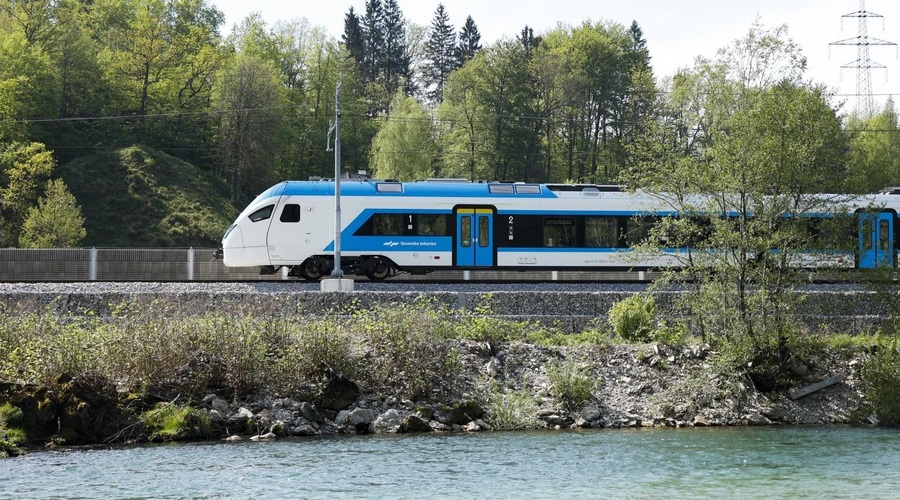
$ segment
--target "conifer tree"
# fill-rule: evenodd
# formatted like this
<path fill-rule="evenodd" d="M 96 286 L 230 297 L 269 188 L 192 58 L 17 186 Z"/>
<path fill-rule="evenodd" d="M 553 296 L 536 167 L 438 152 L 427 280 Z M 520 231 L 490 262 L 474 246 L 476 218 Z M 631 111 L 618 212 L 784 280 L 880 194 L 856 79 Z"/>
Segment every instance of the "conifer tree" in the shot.
<path fill-rule="evenodd" d="M 540 44 L 542 40 L 540 36 L 534 36 L 533 29 L 526 25 L 517 37 L 518 41 L 524 49 L 527 59 L 531 60 L 533 52 Z"/>
<path fill-rule="evenodd" d="M 440 104 L 443 100 L 443 91 L 450 72 L 458 66 L 456 55 L 456 37 L 453 26 L 449 22 L 449 17 L 446 12 L 443 4 L 439 4 L 433 18 L 425 48 L 428 61 L 424 69 L 423 79 L 427 89 L 428 98 L 435 104 Z"/>
<path fill-rule="evenodd" d="M 396 0 L 385 0 L 384 5 L 383 44 L 382 61 L 380 65 L 383 77 L 383 85 L 386 96 L 393 96 L 402 85 L 405 89 L 410 79 L 410 65 L 407 58 L 406 41 L 406 29 L 402 13 Z"/>
<path fill-rule="evenodd" d="M 381 0 L 367 0 L 365 6 L 366 13 L 362 20 L 362 24 L 361 29 L 363 37 L 364 54 L 362 64 L 362 74 L 364 83 L 372 83 L 378 80 L 380 63 L 384 47 L 384 14 Z"/>
<path fill-rule="evenodd" d="M 458 38 L 459 39 L 456 51 L 456 58 L 458 66 L 462 66 L 466 62 L 474 57 L 477 52 L 481 50 L 480 40 L 481 36 L 475 23 L 471 16 L 468 16 L 463 27 L 460 32 Z"/>
<path fill-rule="evenodd" d="M 45 196 L 40 199 L 37 206 L 30 208 L 24 222 L 20 240 L 21 248 L 64 248 L 78 246 L 86 236 L 86 231 L 84 227 L 84 218 L 75 198 L 70 192 L 62 179 L 54 179 L 48 183 Z"/>
<path fill-rule="evenodd" d="M 342 36 L 342 42 L 349 54 L 360 67 L 364 61 L 365 51 L 365 43 L 360 19 L 353 9 L 352 5 L 345 16 L 344 28 L 344 32 Z"/>

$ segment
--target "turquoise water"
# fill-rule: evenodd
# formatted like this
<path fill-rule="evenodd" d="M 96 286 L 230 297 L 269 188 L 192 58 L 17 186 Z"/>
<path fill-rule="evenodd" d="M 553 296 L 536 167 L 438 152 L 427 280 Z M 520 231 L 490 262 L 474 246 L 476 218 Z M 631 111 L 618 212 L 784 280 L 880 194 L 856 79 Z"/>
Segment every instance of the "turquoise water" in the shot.
<path fill-rule="evenodd" d="M 271 442 L 214 443 L 55 451 L 34 451 L 23 457 L 0 461 L 0 498 L 552 498 L 900 498 L 900 430 L 844 427 L 766 427 L 752 428 L 656 429 L 338 437 L 296 439 Z"/>

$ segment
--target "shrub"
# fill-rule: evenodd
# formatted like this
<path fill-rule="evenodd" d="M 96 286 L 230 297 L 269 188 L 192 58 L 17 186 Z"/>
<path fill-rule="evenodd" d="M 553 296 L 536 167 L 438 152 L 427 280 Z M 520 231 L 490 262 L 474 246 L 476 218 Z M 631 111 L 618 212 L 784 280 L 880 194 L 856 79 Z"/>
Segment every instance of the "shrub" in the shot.
<path fill-rule="evenodd" d="M 459 321 L 457 328 L 457 337 L 465 339 L 493 343 L 497 343 L 524 338 L 528 329 L 531 325 L 525 321 L 515 321 L 496 317 L 493 313 L 494 309 L 494 299 L 491 294 L 487 294 L 481 303 L 476 306 L 468 321 Z"/>
<path fill-rule="evenodd" d="M 590 399 L 593 391 L 597 387 L 597 382 L 592 376 L 588 368 L 571 363 L 552 362 L 548 368 L 547 374 L 551 385 L 551 392 L 553 396 L 571 406 L 576 406 Z"/>
<path fill-rule="evenodd" d="M 443 369 L 447 367 L 448 345 L 446 341 L 451 332 L 448 323 L 436 309 L 423 304 L 408 306 L 391 304 L 356 313 L 347 327 L 352 330 L 369 357 L 367 361 L 369 365 L 362 375 L 377 387 L 392 389 L 405 397 L 413 399 L 430 393 L 446 375 Z"/>
<path fill-rule="evenodd" d="M 531 394 L 526 389 L 510 392 L 503 391 L 497 381 L 491 381 L 480 385 L 479 397 L 481 405 L 485 410 L 485 420 L 495 430 L 514 430 L 533 429 L 539 427 L 541 423 L 537 416 L 538 406 Z"/>
<path fill-rule="evenodd" d="M 645 294 L 634 294 L 614 304 L 610 310 L 608 318 L 611 326 L 616 335 L 627 341 L 634 342 L 648 342 L 654 340 L 654 332 L 656 324 L 656 308 L 655 301 L 651 295 Z"/>
<path fill-rule="evenodd" d="M 20 424 L 23 416 L 23 413 L 21 409 L 8 403 L 4 403 L 0 408 L 0 425 L 5 425 L 10 426 Z"/>
<path fill-rule="evenodd" d="M 880 422 L 884 424 L 893 426 L 900 425 L 900 355 L 896 339 L 889 341 L 879 339 L 874 353 L 868 356 L 863 363 L 861 374 L 865 384 L 865 394 Z"/>

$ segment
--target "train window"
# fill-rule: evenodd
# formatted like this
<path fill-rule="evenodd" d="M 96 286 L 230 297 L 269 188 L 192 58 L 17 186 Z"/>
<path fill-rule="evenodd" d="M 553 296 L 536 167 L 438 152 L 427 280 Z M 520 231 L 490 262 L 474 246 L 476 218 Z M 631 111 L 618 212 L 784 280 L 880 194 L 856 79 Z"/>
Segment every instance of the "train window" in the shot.
<path fill-rule="evenodd" d="M 657 218 L 655 217 L 644 216 L 644 217 L 637 216 L 628 220 L 626 238 L 628 246 L 631 247 L 641 244 L 649 237 L 651 231 L 657 222 Z"/>
<path fill-rule="evenodd" d="M 858 242 L 854 222 L 850 216 L 837 215 L 832 217 L 811 217 L 806 221 L 808 236 L 805 247 L 809 250 L 821 250 L 833 252 L 844 252 L 853 250 Z"/>
<path fill-rule="evenodd" d="M 390 182 L 381 182 L 376 184 L 376 191 L 379 192 L 398 193 L 402 192 L 403 188 L 402 183 Z"/>
<path fill-rule="evenodd" d="M 485 216 L 478 216 L 479 234 L 479 247 L 487 247 L 490 245 L 489 226 L 489 218 Z"/>
<path fill-rule="evenodd" d="M 437 235 L 442 236 L 447 234 L 447 217 L 444 215 L 439 215 L 423 214 L 417 216 L 417 235 Z"/>
<path fill-rule="evenodd" d="M 295 223 L 300 221 L 301 216 L 301 212 L 300 205 L 296 204 L 286 204 L 281 212 L 280 221 L 286 223 Z"/>
<path fill-rule="evenodd" d="M 862 231 L 860 236 L 862 241 L 863 248 L 861 249 L 864 251 L 868 251 L 872 250 L 872 236 L 873 230 L 872 221 L 869 219 L 864 219 L 863 224 Z"/>
<path fill-rule="evenodd" d="M 269 205 L 259 209 L 250 214 L 248 217 L 252 222 L 256 222 L 264 220 L 270 218 L 274 207 L 274 205 Z"/>
<path fill-rule="evenodd" d="M 494 194 L 510 194 L 514 193 L 514 189 L 513 185 L 509 184 L 491 184 L 487 187 L 489 187 L 489 193 Z"/>
<path fill-rule="evenodd" d="M 618 219 L 614 217 L 585 217 L 585 246 L 593 248 L 613 248 L 618 247 Z"/>
<path fill-rule="evenodd" d="M 541 190 L 540 185 L 532 184 L 525 184 L 521 185 L 515 185 L 516 193 L 521 194 L 540 194 Z"/>
<path fill-rule="evenodd" d="M 460 219 L 460 233 L 461 237 L 460 246 L 466 248 L 471 247 L 471 216 L 462 216 Z"/>
<path fill-rule="evenodd" d="M 576 228 L 575 219 L 571 217 L 546 217 L 544 220 L 543 234 L 544 246 L 551 247 L 570 247 L 575 246 L 576 240 Z"/>
<path fill-rule="evenodd" d="M 404 216 L 401 214 L 385 214 L 376 214 L 373 216 L 374 226 L 374 235 L 387 235 L 391 236 L 396 235 L 402 235 L 404 232 Z"/>

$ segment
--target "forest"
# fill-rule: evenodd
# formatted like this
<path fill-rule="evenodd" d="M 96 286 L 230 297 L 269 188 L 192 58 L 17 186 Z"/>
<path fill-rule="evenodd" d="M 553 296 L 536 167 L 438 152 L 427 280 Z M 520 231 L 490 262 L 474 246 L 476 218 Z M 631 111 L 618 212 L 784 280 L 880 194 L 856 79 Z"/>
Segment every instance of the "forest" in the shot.
<path fill-rule="evenodd" d="M 366 0 L 362 11 L 347 10 L 342 34 L 328 33 L 300 18 L 268 24 L 256 14 L 226 28 L 223 14 L 208 0 L 0 0 L 0 247 L 39 247 L 159 245 L 212 245 L 239 209 L 266 187 L 281 180 L 333 176 L 334 154 L 326 150 L 339 82 L 343 172 L 402 180 L 442 177 L 487 181 L 618 183 L 637 188 L 707 192 L 751 188 L 760 192 L 871 192 L 900 183 L 900 135 L 894 101 L 869 117 L 856 114 L 827 88 L 805 78 L 806 60 L 785 26 L 768 27 L 756 21 L 744 37 L 673 75 L 656 75 L 639 21 L 596 20 L 537 33 L 529 26 L 493 42 L 483 42 L 471 15 L 457 30 L 444 6 L 437 3 L 430 26 L 417 25 L 405 19 L 398 0 Z M 159 214 L 159 219 L 122 231 L 108 227 L 125 211 Z M 162 228 L 178 233 L 160 240 L 139 233 Z M 147 200 L 152 197 L 182 200 L 177 209 Z M 203 197 L 183 197 L 177 189 L 203 192 Z M 166 173 L 145 171 L 164 164 Z M 92 188 L 110 185 L 101 195 Z"/>

